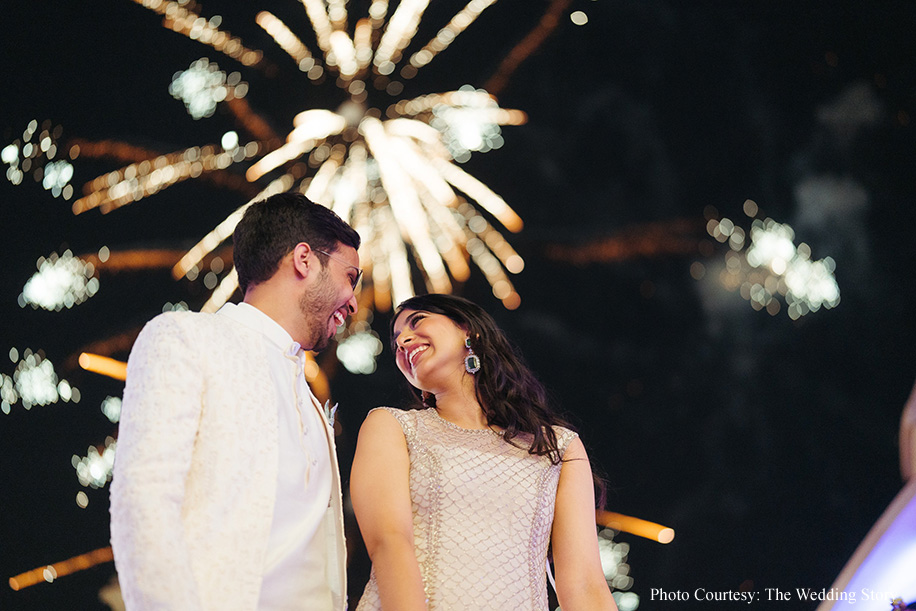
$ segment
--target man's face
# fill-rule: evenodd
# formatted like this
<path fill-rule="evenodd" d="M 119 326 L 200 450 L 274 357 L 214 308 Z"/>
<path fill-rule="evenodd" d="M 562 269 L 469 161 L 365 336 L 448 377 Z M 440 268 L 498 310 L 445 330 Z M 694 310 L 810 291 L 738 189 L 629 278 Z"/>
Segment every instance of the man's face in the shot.
<path fill-rule="evenodd" d="M 356 250 L 351 247 L 339 244 L 337 250 L 331 251 L 324 264 L 317 273 L 317 277 L 301 295 L 299 305 L 304 320 L 307 344 L 303 344 L 303 348 L 319 351 L 327 347 L 330 340 L 336 333 L 337 327 L 343 325 L 348 315 L 356 312 L 357 308 L 353 285 L 359 271 L 359 258 Z M 315 252 L 316 261 L 322 261 Z"/>

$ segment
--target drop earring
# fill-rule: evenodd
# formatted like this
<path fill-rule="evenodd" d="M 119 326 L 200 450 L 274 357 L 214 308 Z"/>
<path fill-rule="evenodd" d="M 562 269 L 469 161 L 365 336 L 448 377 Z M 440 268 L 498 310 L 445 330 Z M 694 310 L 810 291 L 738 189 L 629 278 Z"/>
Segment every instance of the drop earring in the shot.
<path fill-rule="evenodd" d="M 465 345 L 468 350 L 468 354 L 464 360 L 465 368 L 468 373 L 473 374 L 480 370 L 481 364 L 479 357 L 472 351 L 470 338 L 466 338 Z"/>

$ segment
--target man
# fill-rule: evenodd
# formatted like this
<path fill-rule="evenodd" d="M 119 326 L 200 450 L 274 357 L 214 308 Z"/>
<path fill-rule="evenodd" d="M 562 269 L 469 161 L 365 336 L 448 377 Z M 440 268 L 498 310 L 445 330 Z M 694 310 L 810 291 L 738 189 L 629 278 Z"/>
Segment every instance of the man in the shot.
<path fill-rule="evenodd" d="M 340 483 L 331 423 L 304 379 L 305 350 L 321 350 L 358 305 L 353 294 L 360 277 L 357 233 L 327 208 L 312 203 L 300 194 L 279 194 L 250 206 L 234 232 L 234 261 L 244 298 L 242 304 L 228 304 L 213 314 L 178 312 L 159 315 L 143 329 L 130 354 L 111 497 L 112 546 L 127 609 L 337 611 L 346 608 L 345 559 Z"/>

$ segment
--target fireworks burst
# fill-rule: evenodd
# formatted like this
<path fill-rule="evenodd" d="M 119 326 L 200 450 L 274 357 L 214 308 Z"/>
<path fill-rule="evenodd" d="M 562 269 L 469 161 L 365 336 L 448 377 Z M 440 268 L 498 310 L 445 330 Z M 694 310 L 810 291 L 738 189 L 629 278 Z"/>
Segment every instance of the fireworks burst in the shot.
<path fill-rule="evenodd" d="M 81 157 L 118 159 L 128 164 L 89 181 L 72 205 L 75 215 L 98 208 L 103 214 L 145 198 L 185 180 L 206 179 L 255 195 L 202 238 L 173 268 L 175 278 L 196 279 L 205 258 L 229 237 L 248 204 L 275 192 L 298 191 L 334 211 L 358 230 L 364 242 L 359 252 L 366 271 L 360 302 L 366 312 L 357 322 L 414 294 L 418 280 L 426 291 L 448 292 L 469 278 L 472 262 L 484 275 L 506 308 L 516 308 L 521 301 L 509 277 L 525 267 L 522 259 L 501 233 L 522 228 L 522 220 L 500 196 L 456 164 L 468 160 L 473 152 L 485 152 L 502 146 L 501 126 L 524 124 L 527 115 L 519 110 L 502 109 L 488 92 L 468 86 L 452 91 L 396 101 L 406 79 L 412 79 L 496 1 L 472 0 L 438 31 L 436 36 L 412 54 L 407 54 L 429 1 L 417 0 L 399 2 L 390 13 L 387 0 L 371 0 L 366 14 L 352 22 L 347 4 L 338 0 L 301 0 L 312 32 L 296 32 L 273 13 L 261 11 L 255 20 L 314 87 L 331 81 L 346 93 L 346 101 L 335 109 L 307 108 L 296 114 L 285 138 L 269 127 L 283 122 L 264 119 L 246 102 L 249 86 L 240 72 L 224 72 L 214 60 L 202 57 L 175 75 L 169 90 L 195 120 L 210 117 L 220 104 L 239 121 L 244 136 L 231 131 L 220 135 L 220 145 L 202 145 L 162 154 L 121 142 L 73 140 L 66 148 L 57 142 L 62 130 L 32 123 L 20 139 L 3 150 L 10 180 L 19 183 L 25 170 L 41 165 L 42 178 L 52 176 L 48 188 L 70 200 L 72 169 L 68 161 L 51 161 L 63 149 L 71 161 Z M 241 64 L 246 69 L 273 73 L 263 51 L 253 49 L 224 29 L 221 16 L 206 18 L 194 1 L 133 0 L 138 4 L 163 16 L 163 25 Z M 230 266 L 206 287 L 212 291 L 203 311 L 217 310 L 237 290 L 237 277 Z M 391 103 L 370 106 L 370 87 Z"/>
<path fill-rule="evenodd" d="M 112 250 L 103 245 L 97 253 L 53 255 L 38 262 L 39 270 L 23 289 L 19 305 L 58 310 L 78 304 L 99 291 L 99 272 L 172 267 L 174 278 L 202 283 L 211 293 L 201 310 L 215 311 L 237 291 L 237 278 L 224 243 L 250 203 L 278 192 L 297 191 L 334 211 L 361 233 L 364 280 L 359 295 L 360 313 L 339 336 L 338 360 L 352 372 L 372 372 L 383 345 L 371 328 L 373 314 L 421 290 L 450 292 L 478 267 L 506 308 L 516 308 L 521 301 L 509 277 L 523 270 L 524 263 L 502 233 L 521 231 L 522 219 L 496 192 L 457 165 L 503 145 L 502 126 L 525 124 L 525 112 L 501 108 L 489 92 L 469 86 L 402 99 L 405 83 L 436 58 L 496 0 L 472 0 L 443 25 L 434 39 L 410 49 L 429 0 L 405 0 L 390 7 L 386 0 L 367 0 L 366 16 L 351 22 L 351 6 L 340 0 L 302 0 L 310 30 L 301 32 L 265 10 L 254 21 L 275 42 L 274 55 L 288 58 L 308 87 L 338 88 L 346 94 L 344 103 L 322 109 L 318 103 L 278 117 L 262 115 L 248 103 L 251 86 L 279 73 L 261 52 L 225 30 L 221 16 L 203 17 L 201 7 L 192 0 L 132 0 L 163 17 L 163 26 L 202 44 L 217 57 L 201 57 L 177 67 L 167 91 L 195 122 L 229 114 L 238 131 L 217 130 L 210 142 L 166 152 L 125 141 L 64 137 L 64 128 L 49 121 L 32 120 L 13 142 L 0 143 L 0 157 L 8 180 L 15 186 L 33 178 L 55 197 L 72 202 L 72 213 L 111 212 L 186 181 L 204 181 L 242 194 L 246 203 L 222 220 L 190 250 Z M 58 401 L 80 401 L 80 391 L 58 376 L 42 354 L 27 352 L 13 375 L 0 374 L 0 406 L 7 415 L 16 403 L 28 408 Z M 71 461 L 81 485 L 93 489 L 107 486 L 117 442 L 111 437 Z M 127 350 L 136 332 L 130 331 L 91 345 L 100 354 L 84 353 L 78 358 L 81 368 L 124 380 L 125 364 L 104 356 Z M 511 53 L 512 64 L 500 66 L 498 87 L 556 25 L 553 14 L 566 8 L 569 0 L 552 0 L 545 21 Z M 112 161 L 120 167 L 87 181 L 80 191 L 73 178 L 86 160 Z M 327 381 L 313 359 L 306 364 L 306 376 L 318 396 L 328 395 Z M 107 397 L 100 410 L 112 424 L 119 420 L 120 398 Z M 75 496 L 78 507 L 86 508 L 90 497 L 82 490 Z M 189 308 L 181 302 L 164 304 L 163 311 Z M 285 135 L 274 127 L 288 125 Z"/>

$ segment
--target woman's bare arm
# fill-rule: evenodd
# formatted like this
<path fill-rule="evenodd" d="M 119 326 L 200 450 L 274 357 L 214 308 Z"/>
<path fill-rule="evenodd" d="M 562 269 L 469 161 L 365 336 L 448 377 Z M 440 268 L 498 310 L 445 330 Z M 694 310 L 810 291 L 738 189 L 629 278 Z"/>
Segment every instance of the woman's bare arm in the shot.
<path fill-rule="evenodd" d="M 570 444 L 564 456 L 557 492 L 555 514 L 552 532 L 552 544 L 558 599 L 563 611 L 618 611 L 607 584 L 600 561 L 595 520 L 595 506 L 592 473 L 586 452 L 580 440 L 576 437 Z"/>
<path fill-rule="evenodd" d="M 383 609 L 394 611 L 423 611 L 427 609 L 425 592 L 414 548 L 412 507 L 409 486 L 409 459 L 405 437 L 396 419 L 384 410 L 375 410 L 369 414 L 361 428 L 351 473 L 350 490 L 355 514 L 374 569 Z"/>

